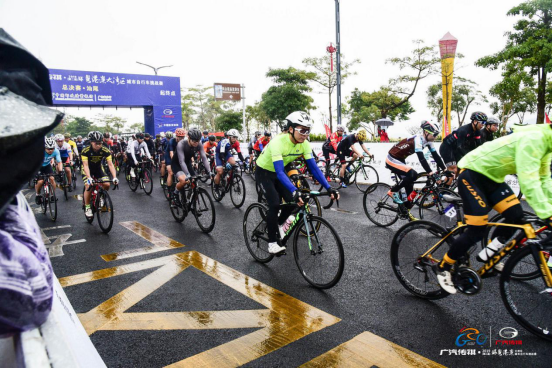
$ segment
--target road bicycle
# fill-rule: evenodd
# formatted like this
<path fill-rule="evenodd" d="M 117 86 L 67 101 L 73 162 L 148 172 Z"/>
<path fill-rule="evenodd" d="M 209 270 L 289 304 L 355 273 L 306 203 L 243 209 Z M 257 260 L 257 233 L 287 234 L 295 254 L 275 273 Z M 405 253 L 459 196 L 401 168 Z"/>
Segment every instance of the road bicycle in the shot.
<path fill-rule="evenodd" d="M 103 233 L 108 234 L 113 226 L 114 214 L 113 204 L 109 194 L 100 184 L 105 183 L 113 183 L 113 181 L 98 181 L 93 178 L 93 182 L 88 191 L 91 191 L 90 205 L 92 210 L 92 216 L 90 217 L 85 216 L 87 222 L 91 224 L 93 221 L 96 214 L 99 226 Z M 85 210 L 84 193 L 86 191 L 83 187 L 83 192 L 82 209 Z M 114 185 L 114 189 L 118 189 L 118 185 Z"/>
<path fill-rule="evenodd" d="M 230 170 L 225 167 L 220 182 L 218 189 L 213 181 L 212 190 L 213 197 L 215 201 L 220 202 L 226 194 L 230 192 L 231 201 L 236 208 L 240 208 L 245 201 L 246 194 L 246 190 L 244 182 L 239 172 L 238 166 L 234 165 Z"/>
<path fill-rule="evenodd" d="M 208 172 L 204 166 L 200 155 L 197 151 L 194 155 L 194 160 L 192 164 L 193 170 L 194 168 L 195 173 L 198 173 L 198 179 L 203 183 L 207 183 L 211 178 L 211 172 Z M 207 156 L 208 163 L 210 163 L 210 170 L 213 170 L 215 163 L 214 165 L 214 160 L 215 159 L 211 160 L 210 155 L 206 153 L 206 158 Z"/>
<path fill-rule="evenodd" d="M 174 185 L 170 187 L 170 208 L 174 219 L 180 223 L 185 219 L 189 212 L 193 214 L 200 229 L 205 233 L 209 233 L 214 229 L 216 218 L 216 214 L 213 201 L 210 196 L 207 190 L 198 186 L 198 176 L 192 176 L 179 194 L 178 202 L 174 198 Z M 174 183 L 178 182 L 176 176 Z"/>
<path fill-rule="evenodd" d="M 43 184 L 41 189 L 41 193 L 42 199 L 40 203 L 42 214 L 48 214 L 52 221 L 56 221 L 57 217 L 57 198 L 55 195 L 55 188 L 50 182 L 50 177 L 61 177 L 61 174 L 57 174 L 55 175 L 51 174 L 47 175 L 42 174 L 35 176 L 34 183 L 35 186 L 38 181 L 42 180 Z M 65 173 L 62 174 L 65 175 Z"/>
<path fill-rule="evenodd" d="M 301 274 L 308 283 L 317 288 L 322 289 L 330 288 L 337 284 L 343 274 L 344 264 L 344 253 L 341 239 L 330 223 L 323 218 L 312 214 L 309 201 L 311 197 L 330 196 L 330 194 L 313 191 L 303 191 L 302 197 L 304 204 L 296 213 L 290 227 L 283 238 L 279 238 L 279 244 L 285 246 L 290 238 L 292 241 L 292 247 L 296 264 Z M 263 203 L 253 203 L 246 210 L 243 220 L 243 233 L 246 245 L 253 258 L 259 262 L 268 263 L 276 256 L 281 256 L 287 253 L 274 254 L 268 253 L 268 237 L 266 220 L 268 209 Z M 298 207 L 296 203 L 283 203 L 279 207 Z"/>
<path fill-rule="evenodd" d="M 69 163 L 64 163 L 63 166 L 64 169 L 59 177 L 59 185 L 63 191 L 65 199 L 67 201 L 69 197 L 68 193 L 71 186 L 71 190 L 76 188 L 76 175 L 73 166 Z M 67 174 L 65 171 L 65 168 L 70 168 L 70 176 L 72 180 L 71 184 L 68 183 Z"/>
<path fill-rule="evenodd" d="M 456 224 L 454 219 L 455 215 L 453 206 L 443 201 L 443 195 L 455 195 L 455 192 L 445 187 L 440 187 L 438 182 L 440 174 L 432 177 L 423 172 L 418 174 L 417 178 L 414 183 L 414 190 L 416 194 L 409 205 L 403 204 L 396 204 L 388 194 L 392 187 L 385 183 L 376 183 L 370 186 L 365 192 L 363 198 L 363 206 L 365 214 L 370 221 L 376 225 L 382 227 L 386 227 L 395 223 L 398 219 L 409 220 L 409 212 L 416 204 L 419 208 L 419 217 L 437 223 L 446 228 L 453 228 Z M 408 196 L 405 192 L 405 189 L 400 189 L 399 194 L 405 202 Z M 397 184 L 400 180 L 397 175 L 393 174 L 393 178 Z"/>
<path fill-rule="evenodd" d="M 140 187 L 148 195 L 152 194 L 153 188 L 153 180 L 151 168 L 152 162 L 149 160 L 143 160 L 139 162 L 138 161 L 135 171 L 136 172 L 134 177 L 131 176 L 131 166 L 127 164 L 126 171 L 126 179 L 129 185 L 130 189 L 134 192 Z"/>
<path fill-rule="evenodd" d="M 367 157 L 361 157 L 354 160 L 350 160 L 344 174 L 344 183 L 347 185 L 355 184 L 356 188 L 361 192 L 365 192 L 370 185 L 379 182 L 379 175 L 375 168 L 370 164 L 373 160 Z M 335 189 L 340 189 L 340 172 L 341 164 L 338 157 L 330 164 L 329 173 L 327 179 L 329 183 Z M 321 185 L 318 191 L 322 191 L 325 188 Z"/>
<path fill-rule="evenodd" d="M 482 279 L 497 275 L 497 267 L 509 256 L 501 272 L 499 287 L 505 307 L 516 321 L 531 332 L 542 338 L 551 340 L 551 268 L 550 264 L 551 248 L 551 226 L 534 217 L 524 219 L 524 224 L 518 225 L 503 223 L 488 223 L 488 227 L 501 227 L 510 231 L 511 235 L 499 250 L 476 270 L 472 269 L 471 255 L 478 246 L 473 246 L 466 255 L 458 260 L 452 271 L 452 280 L 457 290 L 463 294 L 472 295 L 478 293 L 482 288 Z M 462 199 L 457 196 L 444 195 L 444 200 L 454 205 L 458 224 L 454 230 L 447 230 L 437 224 L 423 220 L 408 223 L 399 229 L 392 240 L 391 251 L 391 261 L 393 270 L 400 283 L 411 293 L 418 297 L 431 300 L 440 299 L 450 295 L 439 286 L 436 275 L 437 267 L 452 244 L 454 238 L 465 231 L 467 225 L 463 222 Z M 535 230 L 531 223 L 540 223 L 540 228 Z M 548 241 L 543 237 L 549 237 Z"/>

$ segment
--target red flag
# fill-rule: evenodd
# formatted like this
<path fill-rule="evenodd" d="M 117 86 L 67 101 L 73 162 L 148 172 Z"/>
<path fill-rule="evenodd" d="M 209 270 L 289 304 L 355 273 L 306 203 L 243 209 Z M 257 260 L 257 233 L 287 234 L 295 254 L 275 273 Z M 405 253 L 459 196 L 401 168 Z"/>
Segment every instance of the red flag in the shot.
<path fill-rule="evenodd" d="M 326 136 L 327 138 L 330 137 L 331 133 L 331 131 L 328 125 L 325 123 L 324 125 L 326 133 Z"/>
<path fill-rule="evenodd" d="M 545 113 L 546 121 L 546 123 L 551 124 L 552 123 L 548 115 L 546 114 L 548 113 Z"/>

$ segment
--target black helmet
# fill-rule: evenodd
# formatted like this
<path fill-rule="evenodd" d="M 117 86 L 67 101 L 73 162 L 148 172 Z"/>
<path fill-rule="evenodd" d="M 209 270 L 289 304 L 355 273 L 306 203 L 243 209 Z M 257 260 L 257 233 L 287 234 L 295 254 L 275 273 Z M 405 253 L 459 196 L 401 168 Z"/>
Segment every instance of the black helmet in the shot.
<path fill-rule="evenodd" d="M 478 111 L 474 112 L 473 112 L 470 117 L 471 123 L 475 120 L 479 122 L 485 123 L 486 122 L 488 118 L 486 114 L 482 112 Z"/>
<path fill-rule="evenodd" d="M 136 135 L 136 139 L 140 139 L 143 140 L 145 136 L 143 133 L 137 133 Z"/>
<path fill-rule="evenodd" d="M 501 123 L 498 118 L 494 117 L 495 116 L 490 116 L 486 122 L 486 125 L 491 124 L 489 125 L 493 124 L 497 124 L 499 125 Z"/>
<path fill-rule="evenodd" d="M 208 141 L 216 141 L 216 136 L 214 135 L 209 135 L 208 139 L 210 140 Z"/>
<path fill-rule="evenodd" d="M 152 136 L 148 133 L 145 133 L 144 136 L 145 138 L 149 138 Z"/>
<path fill-rule="evenodd" d="M 189 140 L 200 141 L 202 136 L 202 134 L 199 129 L 195 128 L 193 128 L 189 130 L 188 133 Z"/>
<path fill-rule="evenodd" d="M 273 136 L 272 135 L 271 132 L 267 131 L 265 131 L 264 134 L 264 136 L 269 137 Z"/>
<path fill-rule="evenodd" d="M 95 141 L 97 142 L 102 141 L 102 133 L 98 131 L 93 131 L 89 133 L 88 136 L 89 141 Z"/>
<path fill-rule="evenodd" d="M 203 133 L 203 135 L 207 135 L 210 133 L 206 130 L 204 130 Z"/>

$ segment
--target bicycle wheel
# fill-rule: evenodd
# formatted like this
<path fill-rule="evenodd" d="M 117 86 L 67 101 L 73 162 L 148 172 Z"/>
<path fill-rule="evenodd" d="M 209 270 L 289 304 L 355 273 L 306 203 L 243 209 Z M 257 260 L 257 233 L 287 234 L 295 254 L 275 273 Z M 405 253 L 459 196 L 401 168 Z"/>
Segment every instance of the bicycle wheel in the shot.
<path fill-rule="evenodd" d="M 76 172 L 72 167 L 71 171 L 72 183 L 73 189 L 76 189 L 77 185 L 77 179 Z"/>
<path fill-rule="evenodd" d="M 244 215 L 243 226 L 243 233 L 246 245 L 250 253 L 254 259 L 262 263 L 267 263 L 273 259 L 274 255 L 268 252 L 268 242 L 267 225 L 265 220 L 268 209 L 264 205 L 257 203 L 252 203 L 247 209 Z"/>
<path fill-rule="evenodd" d="M 152 173 L 150 169 L 146 168 L 147 169 L 144 169 L 142 181 L 143 185 L 143 189 L 144 191 L 147 195 L 151 195 L 151 194 L 153 190 L 153 182 Z"/>
<path fill-rule="evenodd" d="M 57 198 L 56 198 L 53 186 L 49 183 L 48 183 L 50 198 L 47 203 L 48 210 L 51 220 L 54 221 L 57 219 Z"/>
<path fill-rule="evenodd" d="M 379 182 L 379 178 L 378 173 L 373 167 L 367 164 L 363 164 L 355 173 L 354 178 L 354 182 L 356 186 L 361 192 L 365 192 L 368 187 L 373 184 Z"/>
<path fill-rule="evenodd" d="M 367 188 L 363 197 L 363 205 L 365 213 L 369 220 L 378 226 L 385 227 L 389 226 L 395 223 L 399 219 L 398 209 L 398 205 L 394 203 L 392 199 L 387 194 L 391 187 L 384 183 L 375 183 Z"/>
<path fill-rule="evenodd" d="M 225 189 L 222 185 L 222 181 L 223 182 L 221 179 L 220 184 L 220 185 L 218 189 L 215 188 L 215 182 L 213 182 L 211 187 L 213 198 L 215 201 L 220 202 L 223 198 L 225 194 Z"/>
<path fill-rule="evenodd" d="M 185 219 L 187 215 L 187 211 L 181 206 L 174 205 L 173 202 L 172 196 L 178 196 L 180 197 L 180 204 L 186 204 L 186 198 L 184 194 L 184 197 L 182 192 L 178 192 L 180 193 L 178 195 L 172 194 L 170 194 L 171 198 L 169 202 L 170 209 L 173 216 L 176 221 L 180 223 Z"/>
<path fill-rule="evenodd" d="M 246 190 L 244 182 L 241 176 L 235 173 L 233 178 L 233 182 L 230 189 L 230 194 L 231 200 L 233 204 L 236 208 L 240 208 L 244 203 L 246 195 Z"/>
<path fill-rule="evenodd" d="M 68 184 L 67 175 L 64 170 L 63 173 L 63 180 L 61 184 L 61 185 L 63 189 L 65 200 L 68 200 Z"/>
<path fill-rule="evenodd" d="M 198 188 L 197 192 L 193 196 L 191 206 L 191 210 L 193 214 L 196 219 L 197 223 L 201 230 L 205 233 L 210 233 L 214 229 L 216 218 L 216 214 L 214 206 L 214 203 L 206 189 Z"/>
<path fill-rule="evenodd" d="M 109 195 L 106 191 L 101 191 L 98 195 L 96 200 L 96 204 L 97 214 L 98 223 L 103 233 L 109 233 L 111 229 L 113 224 L 114 214 L 113 207 L 111 199 Z"/>
<path fill-rule="evenodd" d="M 337 284 L 343 274 L 344 264 L 344 253 L 341 240 L 334 228 L 323 218 L 311 215 L 307 215 L 307 224 L 301 218 L 298 228 L 295 232 L 293 242 L 294 256 L 298 269 L 307 282 L 313 286 L 320 289 L 325 289 L 330 288 Z"/>
<path fill-rule="evenodd" d="M 447 194 L 451 196 L 458 197 L 456 193 L 451 190 L 444 188 L 436 188 L 429 191 L 421 198 L 419 209 L 419 213 L 420 219 L 431 221 L 447 229 L 453 229 L 457 224 L 457 218 L 453 204 L 448 203 L 443 200 L 443 196 Z"/>
<path fill-rule="evenodd" d="M 422 220 L 408 223 L 401 227 L 396 233 L 393 238 L 390 252 L 392 268 L 398 280 L 406 290 L 418 297 L 432 300 L 447 297 L 449 294 L 440 287 L 435 272 L 431 269 L 438 264 L 437 260 L 441 260 L 450 247 L 446 246 L 452 242 L 449 238 L 433 253 L 424 258 L 420 258 L 429 248 L 432 245 L 436 244 L 447 232 L 444 228 L 434 223 Z"/>
<path fill-rule="evenodd" d="M 502 272 L 500 279 L 500 290 L 503 302 L 511 316 L 520 324 L 530 332 L 546 340 L 551 340 L 552 319 L 551 310 L 552 299 L 551 294 L 551 287 L 546 284 L 544 278 L 540 272 L 540 277 L 528 280 L 518 280 L 513 278 L 513 274 L 519 274 L 521 268 L 525 268 L 524 263 L 535 263 L 535 268 L 540 269 L 541 261 L 536 259 L 532 252 L 533 247 L 523 247 L 513 253 L 506 264 Z M 549 273 L 551 273 L 551 267 L 549 267 Z M 540 249 L 536 252 L 543 252 Z"/>
<path fill-rule="evenodd" d="M 131 191 L 135 192 L 137 189 L 139 184 L 139 180 L 137 176 L 136 177 L 136 172 L 137 170 L 135 168 L 135 177 L 132 177 L 130 173 L 131 168 L 132 169 L 129 165 L 128 167 L 127 176 L 126 174 L 128 184 Z"/>

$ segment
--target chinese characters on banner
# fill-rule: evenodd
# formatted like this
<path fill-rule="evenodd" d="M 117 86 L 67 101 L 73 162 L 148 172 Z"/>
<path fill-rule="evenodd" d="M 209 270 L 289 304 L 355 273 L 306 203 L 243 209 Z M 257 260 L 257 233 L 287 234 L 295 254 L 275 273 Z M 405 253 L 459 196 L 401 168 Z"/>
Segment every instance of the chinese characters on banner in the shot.
<path fill-rule="evenodd" d="M 241 88 L 240 84 L 236 84 L 214 83 L 214 92 L 215 100 L 224 100 L 241 101 Z"/>
<path fill-rule="evenodd" d="M 145 121 L 146 131 L 152 134 L 174 129 L 182 126 L 182 113 L 180 107 L 180 78 L 174 77 L 98 72 L 50 69 L 50 80 L 54 105 L 71 106 L 114 106 L 145 107 Z"/>

